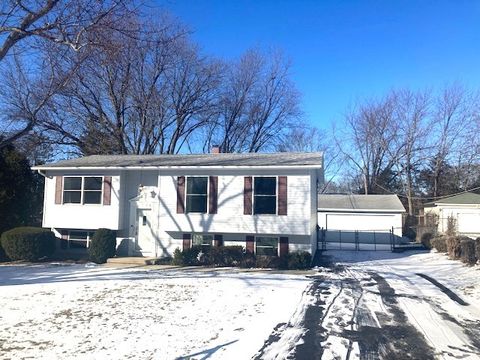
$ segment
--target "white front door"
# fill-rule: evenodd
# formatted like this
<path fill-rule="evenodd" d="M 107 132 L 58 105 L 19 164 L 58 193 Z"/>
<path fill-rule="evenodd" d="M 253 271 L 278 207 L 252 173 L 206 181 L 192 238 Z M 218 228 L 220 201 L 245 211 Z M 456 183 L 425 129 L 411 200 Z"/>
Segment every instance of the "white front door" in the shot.
<path fill-rule="evenodd" d="M 144 209 L 137 209 L 137 229 L 135 243 L 135 252 L 145 256 L 153 256 L 155 252 L 155 238 L 154 229 L 152 226 L 152 211 Z"/>

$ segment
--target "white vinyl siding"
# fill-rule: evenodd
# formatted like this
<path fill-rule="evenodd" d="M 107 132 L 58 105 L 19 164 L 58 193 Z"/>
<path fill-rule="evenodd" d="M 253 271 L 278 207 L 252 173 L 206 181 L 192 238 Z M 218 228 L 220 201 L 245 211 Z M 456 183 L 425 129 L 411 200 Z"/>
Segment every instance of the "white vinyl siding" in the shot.
<path fill-rule="evenodd" d="M 163 231 L 169 232 L 178 231 L 184 232 L 205 233 L 271 234 L 300 235 L 312 235 L 311 219 L 312 199 L 316 203 L 316 199 L 312 197 L 309 171 L 278 172 L 278 174 L 288 176 L 288 186 L 287 190 L 288 204 L 288 216 L 279 216 L 272 214 L 251 215 L 243 216 L 244 200 L 244 176 L 265 176 L 276 177 L 277 174 L 264 174 L 260 171 L 229 171 L 225 173 L 213 170 L 209 173 L 202 172 L 199 176 L 218 175 L 218 210 L 216 214 L 196 213 L 176 214 L 175 210 L 177 202 L 176 187 L 176 176 L 190 176 L 186 173 L 173 171 L 161 173 L 159 182 L 160 196 L 159 221 Z M 316 209 L 313 215 L 316 216 Z"/>

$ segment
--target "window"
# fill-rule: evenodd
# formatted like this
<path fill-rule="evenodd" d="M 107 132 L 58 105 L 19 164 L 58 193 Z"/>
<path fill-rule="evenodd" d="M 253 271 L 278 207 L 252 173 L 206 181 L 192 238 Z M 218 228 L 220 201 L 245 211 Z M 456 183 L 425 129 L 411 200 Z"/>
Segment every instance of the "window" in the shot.
<path fill-rule="evenodd" d="M 276 214 L 276 177 L 254 177 L 254 214 Z"/>
<path fill-rule="evenodd" d="M 256 254 L 258 255 L 273 256 L 277 256 L 278 254 L 278 238 L 274 237 L 256 237 Z"/>
<path fill-rule="evenodd" d="M 193 245 L 210 246 L 212 246 L 213 240 L 213 235 L 195 234 L 193 236 Z"/>
<path fill-rule="evenodd" d="M 82 204 L 102 204 L 102 189 L 103 177 L 64 177 L 63 194 L 63 203 Z"/>
<path fill-rule="evenodd" d="M 64 181 L 63 202 L 66 203 L 81 203 L 82 177 L 64 177 Z"/>
<path fill-rule="evenodd" d="M 68 232 L 68 248 L 73 249 L 85 249 L 89 247 L 90 241 L 93 236 L 93 232 L 77 230 L 73 230 Z"/>
<path fill-rule="evenodd" d="M 188 177 L 187 180 L 186 205 L 186 213 L 207 213 L 207 193 L 208 177 Z"/>

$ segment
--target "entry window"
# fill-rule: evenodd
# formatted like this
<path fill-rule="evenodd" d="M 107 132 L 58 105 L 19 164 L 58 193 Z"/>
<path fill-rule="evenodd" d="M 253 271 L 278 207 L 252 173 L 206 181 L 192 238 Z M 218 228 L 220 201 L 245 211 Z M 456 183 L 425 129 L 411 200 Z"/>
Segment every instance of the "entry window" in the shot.
<path fill-rule="evenodd" d="M 64 177 L 63 190 L 63 203 L 68 204 L 68 203 L 75 204 L 101 204 L 102 200 L 102 189 L 103 177 Z"/>
<path fill-rule="evenodd" d="M 197 234 L 193 234 L 193 245 L 208 246 L 212 246 L 213 240 L 213 235 Z"/>
<path fill-rule="evenodd" d="M 256 254 L 258 255 L 273 256 L 277 256 L 278 254 L 278 238 L 276 237 L 256 237 Z"/>
<path fill-rule="evenodd" d="M 276 177 L 254 177 L 254 214 L 276 214 Z"/>
<path fill-rule="evenodd" d="M 187 183 L 186 206 L 186 213 L 207 213 L 207 197 L 208 177 L 187 177 Z"/>

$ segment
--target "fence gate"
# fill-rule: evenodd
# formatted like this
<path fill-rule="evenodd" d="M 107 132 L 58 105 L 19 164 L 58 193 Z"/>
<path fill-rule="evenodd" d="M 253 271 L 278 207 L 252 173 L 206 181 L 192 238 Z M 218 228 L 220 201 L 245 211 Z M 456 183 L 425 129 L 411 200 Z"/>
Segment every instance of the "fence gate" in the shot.
<path fill-rule="evenodd" d="M 374 230 L 370 231 L 366 230 L 350 230 L 352 231 L 342 230 L 327 229 L 320 228 L 318 231 L 318 249 L 323 251 L 328 250 L 355 250 L 353 251 L 368 250 L 372 251 L 381 250 L 387 250 L 394 251 L 396 243 L 394 232 L 394 228 L 382 230 Z"/>

